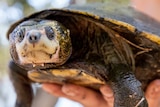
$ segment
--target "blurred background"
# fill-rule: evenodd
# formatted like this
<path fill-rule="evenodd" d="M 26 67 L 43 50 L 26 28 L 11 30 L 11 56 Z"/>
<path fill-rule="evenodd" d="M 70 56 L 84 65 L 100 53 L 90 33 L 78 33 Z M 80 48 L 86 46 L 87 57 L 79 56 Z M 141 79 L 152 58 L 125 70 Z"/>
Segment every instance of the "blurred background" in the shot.
<path fill-rule="evenodd" d="M 14 107 L 16 96 L 14 92 L 14 90 L 8 76 L 8 63 L 10 59 L 9 49 L 8 45 L 9 45 L 7 40 L 6 37 L 6 33 L 10 25 L 23 17 L 33 13 L 33 12 L 45 9 L 52 8 L 61 8 L 66 7 L 72 4 L 82 5 L 89 2 L 106 2 L 109 0 L 1 0 L 0 3 L 0 107 Z M 33 106 L 34 107 L 77 107 L 82 107 L 81 105 L 75 102 L 73 102 L 63 98 L 59 99 L 57 104 L 55 105 L 54 105 L 57 101 L 58 100 L 54 97 L 44 92 L 37 85 L 33 87 L 38 90 L 36 92 L 39 94 L 36 94 L 35 99 Z M 154 11 L 153 8 L 147 5 L 148 1 L 152 2 L 152 0 L 131 0 L 134 7 L 143 12 L 149 15 L 159 21 L 160 21 L 160 12 L 156 13 L 158 11 Z M 130 0 L 117 0 L 115 1 L 126 3 Z M 39 103 L 41 105 L 37 105 L 37 102 L 41 102 L 39 101 L 43 99 L 43 103 Z M 47 100 L 44 101 L 44 98 L 45 100 L 47 96 Z M 142 10 L 146 10 L 148 12 L 146 12 Z M 154 15 L 150 14 L 153 13 Z M 159 4 L 160 2 L 160 0 L 159 0 Z M 42 96 L 44 97 L 39 97 Z"/>

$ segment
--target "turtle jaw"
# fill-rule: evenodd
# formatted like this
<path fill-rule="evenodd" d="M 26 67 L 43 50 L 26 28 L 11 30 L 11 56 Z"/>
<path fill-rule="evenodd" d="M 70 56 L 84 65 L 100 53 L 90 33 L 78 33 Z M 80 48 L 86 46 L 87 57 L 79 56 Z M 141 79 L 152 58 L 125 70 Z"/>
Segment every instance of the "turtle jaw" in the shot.
<path fill-rule="evenodd" d="M 45 52 L 46 51 L 37 50 L 29 52 L 26 52 L 28 53 L 21 55 L 23 54 L 19 55 L 18 53 L 19 59 L 19 63 L 22 65 L 28 64 L 32 64 L 33 66 L 33 67 L 37 65 L 42 65 L 42 66 L 46 63 L 58 63 L 60 62 L 59 53 L 60 48 L 57 48 L 59 49 L 55 49 L 57 50 L 52 54 Z"/>

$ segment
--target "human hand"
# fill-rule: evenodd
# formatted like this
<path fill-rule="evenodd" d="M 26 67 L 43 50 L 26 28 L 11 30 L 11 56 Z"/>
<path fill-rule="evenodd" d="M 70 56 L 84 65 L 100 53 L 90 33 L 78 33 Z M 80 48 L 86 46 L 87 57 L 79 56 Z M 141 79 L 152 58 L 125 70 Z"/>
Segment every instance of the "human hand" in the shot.
<path fill-rule="evenodd" d="M 44 84 L 43 85 L 43 89 L 53 95 L 59 97 L 63 97 L 76 101 L 80 103 L 85 107 L 113 107 L 114 98 L 113 96 L 113 92 L 111 88 L 107 85 L 101 86 L 100 88 L 101 94 L 94 91 L 90 89 L 76 85 L 70 84 L 59 85 L 55 84 L 50 84 L 46 83 Z M 160 80 L 158 79 L 156 80 L 155 80 L 149 84 L 146 90 L 145 95 L 149 105 L 149 107 L 160 107 Z"/>
<path fill-rule="evenodd" d="M 160 79 L 158 79 L 153 81 L 148 85 L 148 86 L 146 90 L 145 95 L 149 105 L 149 107 L 160 107 Z"/>
<path fill-rule="evenodd" d="M 131 0 L 131 3 L 132 7 L 133 7 L 137 10 L 150 16 L 156 20 L 160 22 L 160 11 L 159 13 L 160 5 L 160 0 Z"/>
<path fill-rule="evenodd" d="M 83 87 L 76 85 L 70 84 L 66 84 L 62 85 L 54 84 L 44 83 L 43 85 L 43 89 L 53 95 L 59 97 L 63 97 L 76 101 L 80 103 L 85 107 L 113 107 L 114 98 L 113 96 L 113 92 L 109 86 L 107 85 L 101 86 L 100 89 L 101 93 L 99 93 L 93 90 Z"/>

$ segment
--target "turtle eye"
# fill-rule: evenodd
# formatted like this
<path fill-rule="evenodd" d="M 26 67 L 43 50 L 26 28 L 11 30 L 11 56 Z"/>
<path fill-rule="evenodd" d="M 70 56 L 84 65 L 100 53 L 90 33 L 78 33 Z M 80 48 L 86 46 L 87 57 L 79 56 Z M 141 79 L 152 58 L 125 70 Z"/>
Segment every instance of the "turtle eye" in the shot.
<path fill-rule="evenodd" d="M 20 42 L 24 39 L 25 29 L 21 29 L 17 31 L 16 34 L 18 42 Z"/>
<path fill-rule="evenodd" d="M 48 26 L 44 28 L 46 29 L 45 30 L 47 37 L 51 40 L 53 40 L 55 35 L 54 30 L 53 31 L 52 27 Z"/>
<path fill-rule="evenodd" d="M 62 26 L 57 26 L 56 28 L 58 32 L 59 32 L 61 36 L 65 36 L 65 32 Z"/>

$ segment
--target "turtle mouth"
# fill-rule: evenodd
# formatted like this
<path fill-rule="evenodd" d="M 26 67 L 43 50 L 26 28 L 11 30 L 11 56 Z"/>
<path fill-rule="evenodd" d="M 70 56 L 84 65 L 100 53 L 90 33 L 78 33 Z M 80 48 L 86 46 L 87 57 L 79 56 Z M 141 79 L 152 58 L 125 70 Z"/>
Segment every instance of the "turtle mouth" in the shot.
<path fill-rule="evenodd" d="M 33 67 L 37 65 L 42 65 L 43 67 L 44 63 L 58 63 L 59 61 L 59 54 L 60 48 L 58 47 L 51 53 L 47 52 L 47 49 L 46 51 L 42 50 L 34 50 L 26 52 L 22 51 L 21 53 L 18 53 L 19 58 L 19 62 L 24 65 L 27 64 L 32 64 L 33 66 Z"/>

